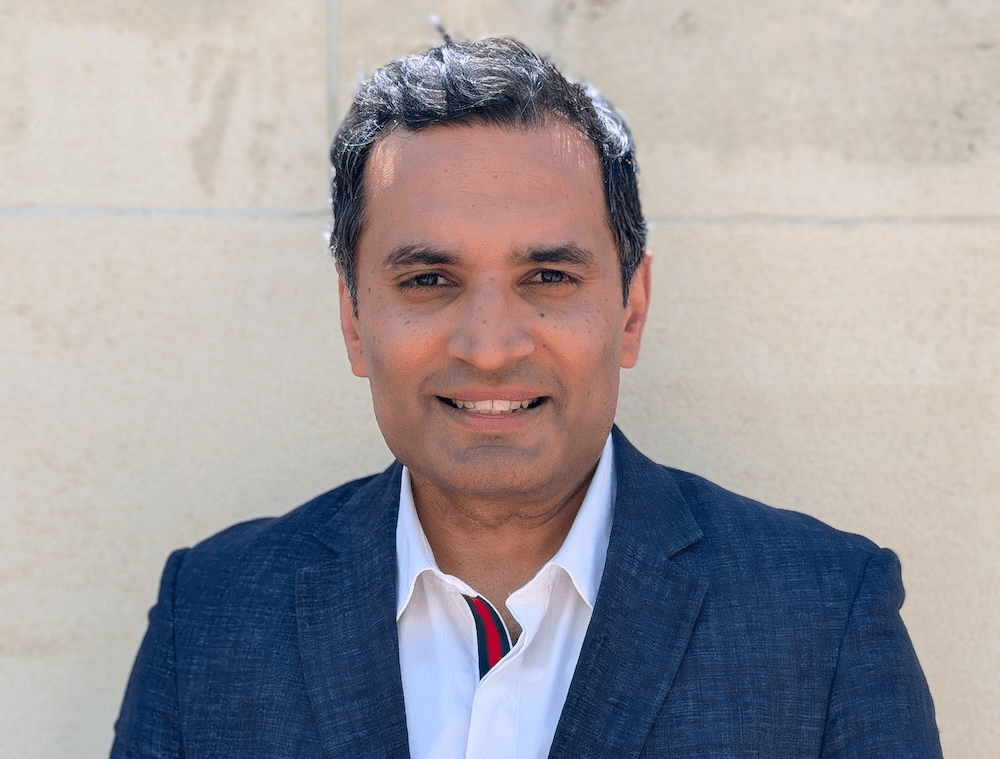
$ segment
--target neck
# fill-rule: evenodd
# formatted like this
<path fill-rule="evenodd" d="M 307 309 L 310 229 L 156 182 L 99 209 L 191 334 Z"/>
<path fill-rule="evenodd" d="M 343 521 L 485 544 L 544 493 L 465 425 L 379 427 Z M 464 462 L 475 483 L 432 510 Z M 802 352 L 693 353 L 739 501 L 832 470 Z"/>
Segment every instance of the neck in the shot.
<path fill-rule="evenodd" d="M 505 604 L 509 595 L 527 583 L 561 547 L 577 515 L 596 467 L 593 467 L 573 490 L 562 498 L 534 501 L 490 500 L 455 496 L 411 474 L 411 485 L 418 518 L 440 569 L 462 580 L 491 602 L 497 608 L 515 640 L 520 630 Z"/>

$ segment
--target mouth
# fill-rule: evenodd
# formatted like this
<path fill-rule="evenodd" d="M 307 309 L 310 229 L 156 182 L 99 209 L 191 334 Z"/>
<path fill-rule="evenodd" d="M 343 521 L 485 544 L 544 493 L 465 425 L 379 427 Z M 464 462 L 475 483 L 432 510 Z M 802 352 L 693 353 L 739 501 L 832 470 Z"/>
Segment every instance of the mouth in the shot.
<path fill-rule="evenodd" d="M 545 396 L 520 400 L 488 400 L 470 401 L 459 399 L 454 399 L 437 396 L 438 400 L 452 408 L 474 414 L 485 415 L 494 415 L 513 414 L 538 407 L 549 399 Z"/>

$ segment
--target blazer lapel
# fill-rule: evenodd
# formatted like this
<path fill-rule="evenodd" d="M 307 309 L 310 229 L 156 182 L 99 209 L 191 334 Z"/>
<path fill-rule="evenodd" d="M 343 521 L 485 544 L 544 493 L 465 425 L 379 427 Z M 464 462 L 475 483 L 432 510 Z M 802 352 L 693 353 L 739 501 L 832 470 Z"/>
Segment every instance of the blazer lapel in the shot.
<path fill-rule="evenodd" d="M 395 463 L 389 470 L 367 482 L 315 536 L 336 553 L 332 561 L 299 570 L 297 578 L 297 609 L 300 649 L 306 684 L 326 752 L 332 757 L 351 756 L 409 759 L 395 617 L 396 599 L 395 533 L 401 467 Z"/>
<path fill-rule="evenodd" d="M 614 519 L 605 568 L 590 624 L 550 751 L 549 757 L 614 757 L 618 759 L 637 756 L 683 657 L 707 588 L 707 581 L 672 567 L 670 557 L 701 538 L 700 530 L 668 471 L 645 458 L 614 428 L 617 481 Z"/>

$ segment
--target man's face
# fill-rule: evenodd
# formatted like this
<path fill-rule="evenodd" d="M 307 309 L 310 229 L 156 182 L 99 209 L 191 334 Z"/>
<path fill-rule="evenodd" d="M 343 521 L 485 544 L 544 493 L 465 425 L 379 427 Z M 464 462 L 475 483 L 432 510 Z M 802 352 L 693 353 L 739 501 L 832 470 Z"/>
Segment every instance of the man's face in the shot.
<path fill-rule="evenodd" d="M 411 469 L 415 490 L 426 485 L 454 495 L 514 501 L 567 498 L 589 476 L 614 421 L 620 369 L 636 363 L 648 299 L 648 259 L 636 273 L 624 307 L 618 253 L 607 222 L 600 166 L 593 145 L 575 129 L 561 124 L 531 130 L 509 130 L 484 126 L 455 126 L 391 133 L 372 148 L 365 179 L 367 214 L 357 250 L 357 316 L 341 282 L 342 325 L 354 374 L 369 378 L 376 417 L 390 450 Z"/>

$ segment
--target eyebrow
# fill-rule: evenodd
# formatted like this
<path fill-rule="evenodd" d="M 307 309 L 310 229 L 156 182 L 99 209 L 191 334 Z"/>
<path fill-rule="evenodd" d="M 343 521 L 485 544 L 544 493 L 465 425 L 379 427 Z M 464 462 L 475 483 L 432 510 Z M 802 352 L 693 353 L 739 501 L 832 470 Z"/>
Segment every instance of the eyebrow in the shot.
<path fill-rule="evenodd" d="M 513 253 L 512 259 L 515 264 L 531 263 L 536 264 L 568 264 L 586 267 L 594 265 L 595 257 L 591 251 L 572 242 L 549 247 L 531 248 Z"/>
<path fill-rule="evenodd" d="M 429 266 L 452 265 L 456 264 L 460 258 L 455 254 L 430 245 L 415 243 L 405 243 L 390 251 L 383 259 L 383 268 L 398 268 L 412 266 Z"/>
<path fill-rule="evenodd" d="M 587 267 L 594 265 L 595 257 L 591 251 L 573 242 L 552 246 L 527 248 L 513 252 L 509 258 L 514 265 L 535 264 L 539 265 L 566 264 Z M 405 243 L 389 251 L 383 260 L 383 267 L 387 269 L 415 266 L 445 266 L 458 265 L 461 259 L 459 255 L 444 249 L 421 243 Z"/>

